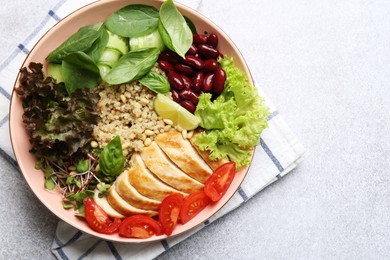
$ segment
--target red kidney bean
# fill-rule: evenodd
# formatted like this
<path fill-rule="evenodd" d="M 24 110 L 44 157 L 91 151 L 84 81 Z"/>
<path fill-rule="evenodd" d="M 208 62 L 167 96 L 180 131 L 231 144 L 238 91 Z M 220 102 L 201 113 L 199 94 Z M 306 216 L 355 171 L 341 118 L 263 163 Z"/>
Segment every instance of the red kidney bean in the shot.
<path fill-rule="evenodd" d="M 189 65 L 194 68 L 199 70 L 203 68 L 204 66 L 204 62 L 198 57 L 197 57 L 190 55 L 186 55 L 184 61 L 187 65 Z"/>
<path fill-rule="evenodd" d="M 218 36 L 215 34 L 213 33 L 209 35 L 207 40 L 207 44 L 209 44 L 211 46 L 216 48 L 218 45 Z"/>
<path fill-rule="evenodd" d="M 213 86 L 214 76 L 214 74 L 207 74 L 204 78 L 202 90 L 205 92 L 210 92 Z"/>
<path fill-rule="evenodd" d="M 191 102 L 191 103 L 195 105 L 197 104 L 199 100 L 197 95 L 189 88 L 185 88 L 179 92 L 179 95 L 182 100 L 187 100 Z"/>
<path fill-rule="evenodd" d="M 166 50 L 166 51 L 161 52 L 159 56 L 159 60 L 163 60 L 169 62 L 169 63 L 174 64 L 178 63 L 181 59 L 181 57 L 177 54 L 174 52 L 170 50 Z"/>
<path fill-rule="evenodd" d="M 207 59 L 217 59 L 219 55 L 219 51 L 215 48 L 209 45 L 204 44 L 200 44 L 199 46 L 198 44 L 198 51 L 201 55 Z"/>
<path fill-rule="evenodd" d="M 184 88 L 184 83 L 182 77 L 176 72 L 172 70 L 168 72 L 168 80 L 172 87 L 176 90 L 180 90 Z"/>
<path fill-rule="evenodd" d="M 201 91 L 203 88 L 204 75 L 203 72 L 199 71 L 200 72 L 197 72 L 193 78 L 193 87 L 195 91 Z"/>
<path fill-rule="evenodd" d="M 167 72 L 174 69 L 173 65 L 171 64 L 167 61 L 163 60 L 159 60 L 158 63 L 161 69 L 162 69 Z"/>
<path fill-rule="evenodd" d="M 218 95 L 221 94 L 224 89 L 224 87 L 226 79 L 226 73 L 222 68 L 218 68 L 215 73 L 214 76 L 214 80 L 212 90 L 213 93 Z"/>
<path fill-rule="evenodd" d="M 192 80 L 188 77 L 184 75 L 181 75 L 182 79 L 183 79 L 184 85 L 186 88 L 191 88 L 193 84 Z"/>
<path fill-rule="evenodd" d="M 192 44 L 186 54 L 189 55 L 195 55 L 197 53 L 197 49 L 195 45 L 193 44 Z"/>
<path fill-rule="evenodd" d="M 214 72 L 218 69 L 219 65 L 217 61 L 218 60 L 213 59 L 209 59 L 205 61 L 204 62 L 204 66 L 203 68 L 206 73 L 210 73 Z"/>
<path fill-rule="evenodd" d="M 207 35 L 201 34 L 193 34 L 193 43 L 196 45 L 203 44 L 207 43 L 208 37 Z"/>
<path fill-rule="evenodd" d="M 189 111 L 189 112 L 194 113 L 196 109 L 196 106 L 189 101 L 187 100 L 183 100 L 185 101 L 180 102 L 180 105 Z"/>
<path fill-rule="evenodd" d="M 182 102 L 181 101 L 181 99 L 178 92 L 174 89 L 172 87 L 171 91 L 173 100 L 178 103 Z"/>
<path fill-rule="evenodd" d="M 175 71 L 183 75 L 190 76 L 190 77 L 194 75 L 195 74 L 195 70 L 191 67 L 187 65 L 180 63 L 176 63 L 174 67 Z"/>

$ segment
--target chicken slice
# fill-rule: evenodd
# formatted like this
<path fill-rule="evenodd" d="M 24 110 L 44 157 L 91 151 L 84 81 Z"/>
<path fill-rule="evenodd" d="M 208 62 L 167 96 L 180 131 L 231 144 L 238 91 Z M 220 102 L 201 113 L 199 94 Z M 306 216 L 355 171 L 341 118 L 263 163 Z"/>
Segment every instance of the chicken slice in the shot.
<path fill-rule="evenodd" d="M 99 190 L 97 189 L 95 189 L 94 193 L 94 197 L 93 197 L 96 204 L 100 206 L 110 217 L 115 218 L 124 218 L 125 216 L 120 213 L 113 208 L 108 202 L 106 197 L 99 198 L 98 193 L 99 195 Z"/>
<path fill-rule="evenodd" d="M 200 182 L 205 183 L 208 178 L 212 173 L 212 170 L 202 158 L 188 140 L 182 137 L 181 133 L 175 131 L 171 131 L 160 134 L 156 136 L 155 140 L 158 145 L 164 152 L 181 170 Z"/>
<path fill-rule="evenodd" d="M 164 153 L 159 147 L 156 142 L 152 142 L 152 144 L 144 149 L 141 153 L 141 157 L 147 168 L 159 178 L 166 183 L 176 189 L 184 192 L 189 193 L 202 190 L 204 185 L 198 181 L 194 179 L 179 169 Z"/>
<path fill-rule="evenodd" d="M 166 197 L 171 194 L 176 193 L 180 193 L 184 195 L 184 196 L 188 195 L 188 194 L 175 189 L 166 184 L 160 180 L 149 171 L 145 165 L 141 157 L 137 152 L 132 157 L 132 166 L 128 172 L 128 176 L 130 184 L 140 193 L 145 196 L 155 200 L 162 201 Z"/>
<path fill-rule="evenodd" d="M 127 171 L 124 171 L 116 180 L 115 182 L 116 188 L 117 193 L 126 201 L 130 204 L 138 208 L 148 210 L 153 210 L 158 211 L 161 202 L 144 196 L 141 194 L 130 184 Z"/>
<path fill-rule="evenodd" d="M 111 206 L 113 208 L 120 213 L 126 216 L 140 214 L 148 216 L 154 216 L 158 214 L 158 212 L 157 211 L 149 210 L 144 210 L 133 206 L 127 202 L 117 193 L 116 189 L 116 185 L 112 185 L 109 190 L 109 194 L 106 197 L 108 202 Z"/>

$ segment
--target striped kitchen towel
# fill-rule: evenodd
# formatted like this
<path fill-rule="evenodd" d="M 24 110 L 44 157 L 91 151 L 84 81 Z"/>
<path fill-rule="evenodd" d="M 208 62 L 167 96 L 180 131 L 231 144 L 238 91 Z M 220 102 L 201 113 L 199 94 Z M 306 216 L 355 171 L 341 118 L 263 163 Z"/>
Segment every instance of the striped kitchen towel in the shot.
<path fill-rule="evenodd" d="M 117 243 L 102 240 L 79 231 L 62 221 L 59 221 L 52 247 L 53 254 L 59 259 L 93 258 L 102 259 L 152 259 L 206 226 L 210 223 L 241 205 L 272 182 L 276 181 L 296 167 L 304 153 L 304 148 L 288 127 L 278 112 L 269 100 L 259 88 L 260 95 L 266 97 L 266 104 L 271 108 L 271 113 L 267 118 L 269 126 L 262 134 L 260 143 L 256 149 L 252 164 L 247 176 L 238 191 L 222 209 L 203 224 L 181 235 L 155 242 L 133 245 Z M 56 23 L 71 12 L 93 1 L 89 0 L 72 1 L 68 0 L 60 0 L 52 9 L 48 10 L 47 14 L 33 32 L 21 43 L 15 49 L 10 55 L 0 66 L 0 135 L 4 137 L 0 139 L 0 154 L 7 159 L 18 169 L 18 165 L 14 158 L 9 138 L 8 117 L 8 108 L 15 79 L 20 67 L 29 51 L 44 33 Z M 201 0 L 176 0 L 194 9 L 199 7 Z"/>

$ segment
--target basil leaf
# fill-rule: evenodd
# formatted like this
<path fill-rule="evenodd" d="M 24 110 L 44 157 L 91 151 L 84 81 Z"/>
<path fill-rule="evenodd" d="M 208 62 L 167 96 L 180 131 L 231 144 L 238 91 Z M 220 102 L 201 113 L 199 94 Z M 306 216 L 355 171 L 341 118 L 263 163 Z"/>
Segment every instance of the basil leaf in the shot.
<path fill-rule="evenodd" d="M 99 69 L 92 59 L 86 54 L 82 52 L 74 52 L 65 57 L 62 63 L 62 70 L 65 87 L 69 95 L 77 89 L 90 88 L 95 87 L 98 83 L 100 78 Z"/>
<path fill-rule="evenodd" d="M 93 44 L 101 35 L 100 29 L 103 25 L 103 23 L 97 23 L 97 24 L 85 26 L 80 28 L 76 33 L 71 36 L 64 42 L 47 56 L 46 60 L 53 62 L 60 63 L 65 57 L 74 52 L 80 51 L 84 51 L 90 48 Z"/>
<path fill-rule="evenodd" d="M 172 0 L 168 0 L 162 4 L 159 11 L 161 23 L 165 29 L 171 40 L 171 44 L 173 48 L 171 50 L 176 52 L 180 56 L 184 58 L 185 53 L 187 52 L 191 45 L 193 40 L 193 35 L 191 31 L 184 18 L 174 4 Z M 168 44 L 164 42 L 169 49 L 169 42 Z M 163 40 L 167 38 L 163 37 Z"/>
<path fill-rule="evenodd" d="M 172 50 L 174 50 L 174 48 L 172 44 L 172 41 L 168 33 L 164 27 L 161 21 L 162 20 L 159 20 L 158 25 L 158 30 L 163 41 L 165 46 L 169 49 Z"/>
<path fill-rule="evenodd" d="M 147 87 L 151 90 L 157 93 L 163 94 L 169 92 L 170 90 L 170 85 L 167 78 L 164 76 L 156 72 L 150 71 L 150 72 L 140 79 L 139 80 L 140 83 Z"/>
<path fill-rule="evenodd" d="M 100 31 L 100 35 L 99 37 L 86 52 L 87 55 L 91 57 L 92 60 L 96 63 L 98 62 L 100 58 L 108 43 L 109 39 L 109 35 L 105 27 L 103 26 L 102 26 L 99 31 Z"/>
<path fill-rule="evenodd" d="M 196 27 L 191 19 L 185 16 L 184 17 L 184 18 L 191 31 L 193 34 L 197 34 L 197 32 Z"/>
<path fill-rule="evenodd" d="M 157 29 L 157 25 L 159 17 L 158 11 L 155 7 L 139 4 L 135 4 L 133 5 L 128 5 L 114 13 L 107 19 L 105 23 L 107 28 L 112 32 L 123 37 L 133 37 L 142 36 L 152 32 Z"/>
<path fill-rule="evenodd" d="M 120 137 L 116 136 L 104 147 L 99 159 L 99 164 L 101 171 L 110 181 L 114 181 L 117 176 L 123 171 L 124 167 L 125 159 L 123 155 L 122 147 Z"/>
<path fill-rule="evenodd" d="M 120 84 L 141 78 L 143 76 L 150 71 L 150 70 L 155 64 L 158 58 L 160 52 L 158 48 L 148 48 L 146 49 L 142 49 L 131 51 L 121 57 L 118 61 L 104 78 L 104 82 L 105 81 L 110 84 Z"/>

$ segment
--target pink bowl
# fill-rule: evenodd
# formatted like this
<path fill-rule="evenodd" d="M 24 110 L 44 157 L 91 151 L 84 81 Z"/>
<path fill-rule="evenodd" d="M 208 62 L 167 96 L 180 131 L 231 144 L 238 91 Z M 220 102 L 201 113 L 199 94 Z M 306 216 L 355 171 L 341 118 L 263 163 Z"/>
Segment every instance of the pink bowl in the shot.
<path fill-rule="evenodd" d="M 107 235 L 98 233 L 89 228 L 85 221 L 76 216 L 73 210 L 65 210 L 62 205 L 62 196 L 58 193 L 44 189 L 44 175 L 41 171 L 34 168 L 35 162 L 35 157 L 29 151 L 30 145 L 25 127 L 22 121 L 22 116 L 23 112 L 21 100 L 17 95 L 13 93 L 10 108 L 10 132 L 12 144 L 15 156 L 22 172 L 29 186 L 43 204 L 59 218 L 76 228 L 86 233 L 108 240 L 127 243 L 135 243 L 155 241 L 165 239 L 165 235 L 152 237 L 148 239 L 138 239 L 122 238 L 116 234 L 112 235 Z M 48 31 L 37 43 L 31 51 L 24 62 L 22 67 L 28 66 L 29 62 L 38 62 L 45 63 L 45 57 L 71 35 L 81 27 L 89 24 L 93 24 L 107 19 L 110 14 L 127 5 L 140 3 L 153 6 L 159 8 L 163 1 L 159 0 L 102 0 L 90 4 L 77 10 L 66 17 Z M 182 14 L 193 20 L 199 33 L 204 31 L 217 33 L 219 37 L 219 48 L 221 52 L 228 55 L 233 58 L 237 66 L 245 72 L 253 84 L 253 80 L 246 64 L 238 49 L 225 33 L 208 19 L 197 12 L 183 5 L 177 3 L 176 5 Z M 237 190 L 247 174 L 248 168 L 244 168 L 237 172 L 234 180 L 224 197 L 217 203 L 210 205 L 194 218 L 184 225 L 178 224 L 171 236 L 175 236 L 191 229 L 204 222 L 224 206 L 231 198 Z M 18 86 L 19 74 L 14 85 Z"/>

